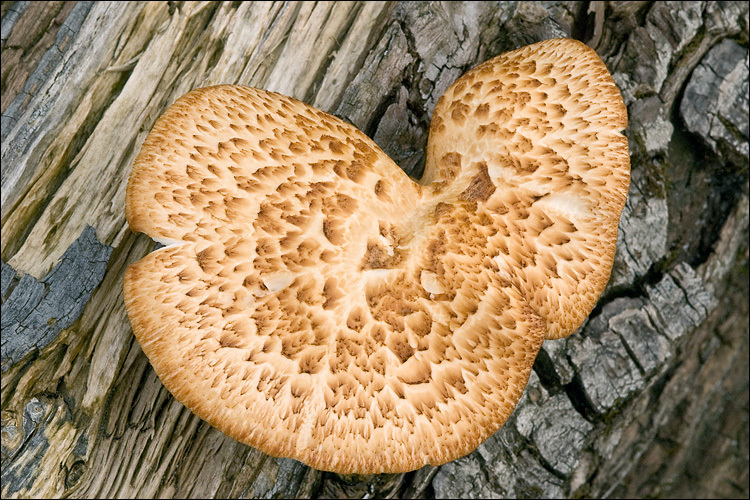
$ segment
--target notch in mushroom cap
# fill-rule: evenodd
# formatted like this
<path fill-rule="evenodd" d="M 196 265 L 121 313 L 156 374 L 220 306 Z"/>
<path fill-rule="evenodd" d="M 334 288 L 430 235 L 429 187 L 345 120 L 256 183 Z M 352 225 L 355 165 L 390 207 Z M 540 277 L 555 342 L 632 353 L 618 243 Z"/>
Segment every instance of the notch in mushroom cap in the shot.
<path fill-rule="evenodd" d="M 170 106 L 145 140 L 128 183 L 126 215 L 132 229 L 173 244 L 149 254 L 125 272 L 125 300 L 134 333 L 165 386 L 192 411 L 227 434 L 272 455 L 294 458 L 315 468 L 343 473 L 405 472 L 427 464 L 438 465 L 467 454 L 501 427 L 520 398 L 542 340 L 570 334 L 589 313 L 608 279 L 615 249 L 617 225 L 629 184 L 625 109 L 614 83 L 595 53 L 577 41 L 549 40 L 502 55 L 473 69 L 452 85 L 438 103 L 431 126 L 425 176 L 415 184 L 370 139 L 348 123 L 286 96 L 252 88 L 227 85 L 194 90 Z"/>

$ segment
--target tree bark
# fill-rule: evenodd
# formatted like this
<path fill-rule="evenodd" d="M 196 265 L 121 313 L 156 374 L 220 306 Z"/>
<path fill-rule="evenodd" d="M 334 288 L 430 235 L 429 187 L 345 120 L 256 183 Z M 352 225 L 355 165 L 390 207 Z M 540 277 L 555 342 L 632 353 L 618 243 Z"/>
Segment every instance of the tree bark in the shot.
<path fill-rule="evenodd" d="M 748 479 L 748 8 L 746 2 L 375 2 L 113 3 L 2 2 L 2 496 L 6 497 L 489 497 L 748 497 Z M 134 338 L 123 304 L 122 277 L 125 269 L 155 247 L 147 236 L 130 232 L 124 218 L 125 185 L 135 156 L 157 117 L 177 98 L 193 88 L 222 83 L 242 84 L 282 92 L 349 121 L 373 138 L 409 175 L 420 176 L 430 120 L 437 99 L 452 82 L 471 67 L 502 52 L 558 35 L 581 39 L 596 49 L 612 73 L 628 106 L 632 185 L 621 221 L 615 266 L 610 283 L 589 319 L 570 338 L 544 343 L 523 398 L 505 426 L 470 455 L 439 467 L 427 467 L 408 474 L 347 477 L 313 470 L 296 461 L 270 457 L 227 437 L 192 414 L 162 386 Z"/>

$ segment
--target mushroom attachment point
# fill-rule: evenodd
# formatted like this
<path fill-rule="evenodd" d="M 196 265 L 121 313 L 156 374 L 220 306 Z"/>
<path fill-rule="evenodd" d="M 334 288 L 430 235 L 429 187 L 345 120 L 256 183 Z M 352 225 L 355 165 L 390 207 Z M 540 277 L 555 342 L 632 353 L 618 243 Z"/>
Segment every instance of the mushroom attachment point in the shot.
<path fill-rule="evenodd" d="M 164 385 L 190 410 L 226 434 L 272 455 L 297 459 L 314 468 L 347 474 L 393 473 L 442 464 L 468 454 L 503 425 L 520 398 L 543 339 L 568 336 L 587 317 L 608 281 L 615 251 L 618 223 L 630 184 L 625 105 L 604 64 L 590 48 L 572 39 L 553 39 L 508 52 L 479 65 L 457 80 L 438 101 L 431 124 L 423 179 L 414 183 L 373 141 L 352 125 L 290 97 L 249 87 L 222 85 L 194 90 L 179 98 L 156 122 L 137 158 L 127 186 L 126 215 L 130 228 L 167 244 L 130 266 L 124 278 L 125 304 L 136 337 Z"/>

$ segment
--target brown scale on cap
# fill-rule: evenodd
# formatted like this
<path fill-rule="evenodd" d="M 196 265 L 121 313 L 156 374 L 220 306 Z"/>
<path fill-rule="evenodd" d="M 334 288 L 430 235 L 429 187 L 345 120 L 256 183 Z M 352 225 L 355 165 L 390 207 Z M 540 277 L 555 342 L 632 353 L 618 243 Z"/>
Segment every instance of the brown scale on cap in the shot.
<path fill-rule="evenodd" d="M 432 122 L 424 177 L 418 184 L 410 180 L 369 138 L 347 123 L 293 99 L 267 91 L 228 85 L 193 90 L 168 108 L 146 139 L 128 183 L 126 213 L 130 227 L 168 245 L 129 267 L 125 277 L 125 300 L 135 335 L 165 386 L 195 413 L 229 435 L 273 455 L 298 459 L 313 467 L 343 473 L 401 472 L 447 462 L 470 452 L 502 426 L 521 395 L 542 340 L 570 335 L 590 312 L 610 275 L 620 215 L 629 185 L 626 111 L 616 86 L 595 53 L 577 41 L 560 39 L 535 44 L 490 60 L 465 74 L 439 100 Z"/>

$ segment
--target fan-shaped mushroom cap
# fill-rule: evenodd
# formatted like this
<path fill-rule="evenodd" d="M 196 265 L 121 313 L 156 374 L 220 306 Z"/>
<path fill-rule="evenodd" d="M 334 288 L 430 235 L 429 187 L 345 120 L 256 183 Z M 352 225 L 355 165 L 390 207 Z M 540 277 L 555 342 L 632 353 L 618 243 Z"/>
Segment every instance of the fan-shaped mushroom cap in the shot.
<path fill-rule="evenodd" d="M 538 43 L 487 61 L 460 78 L 438 102 L 431 128 L 425 174 L 420 184 L 413 182 L 371 140 L 352 125 L 291 98 L 258 89 L 226 85 L 195 90 L 178 99 L 157 121 L 142 148 L 128 183 L 126 214 L 130 227 L 168 245 L 129 267 L 125 277 L 125 300 L 134 333 L 165 386 L 192 411 L 227 434 L 272 455 L 295 458 L 315 468 L 343 473 L 399 472 L 441 464 L 467 454 L 501 427 L 520 398 L 543 338 L 569 335 L 589 313 L 608 279 L 615 248 L 617 225 L 629 184 L 628 144 L 620 132 L 626 125 L 626 111 L 611 77 L 595 53 L 577 41 L 561 39 Z"/>

